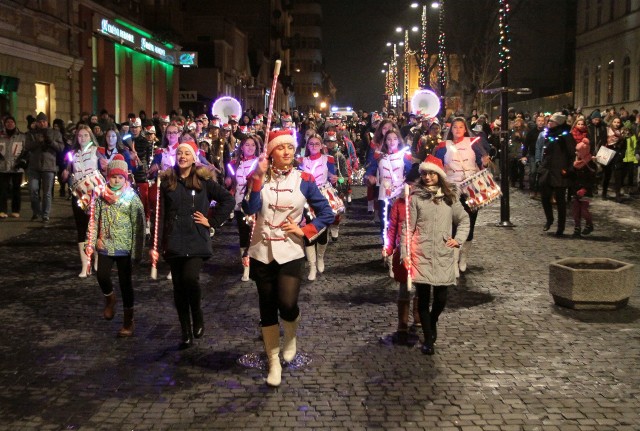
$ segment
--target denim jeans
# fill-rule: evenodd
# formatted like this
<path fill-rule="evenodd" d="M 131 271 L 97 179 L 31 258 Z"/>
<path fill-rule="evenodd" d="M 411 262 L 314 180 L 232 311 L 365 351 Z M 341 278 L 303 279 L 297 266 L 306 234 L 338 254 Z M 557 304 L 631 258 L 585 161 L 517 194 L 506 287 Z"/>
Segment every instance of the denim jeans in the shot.
<path fill-rule="evenodd" d="M 51 206 L 52 190 L 55 172 L 47 172 L 29 171 L 29 186 L 33 215 L 40 215 L 44 218 L 49 218 Z M 40 192 L 42 190 L 42 203 L 41 205 Z"/>

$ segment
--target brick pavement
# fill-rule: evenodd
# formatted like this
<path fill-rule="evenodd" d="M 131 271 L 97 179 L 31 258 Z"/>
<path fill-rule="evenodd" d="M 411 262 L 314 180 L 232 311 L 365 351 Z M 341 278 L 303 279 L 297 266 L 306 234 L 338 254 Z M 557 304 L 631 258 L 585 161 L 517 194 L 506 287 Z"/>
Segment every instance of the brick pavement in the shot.
<path fill-rule="evenodd" d="M 513 229 L 493 227 L 499 219 L 499 204 L 480 211 L 473 256 L 459 286 L 450 289 L 449 303 L 441 319 L 436 355 L 427 358 L 416 348 L 389 346 L 378 341 L 396 328 L 395 291 L 380 264 L 376 225 L 364 219 L 366 206 L 362 197 L 355 201 L 338 243 L 331 243 L 327 255 L 327 272 L 314 283 L 303 284 L 299 347 L 313 362 L 302 369 L 284 369 L 282 386 L 276 390 L 265 387 L 263 370 L 238 366 L 237 359 L 246 353 L 259 352 L 257 295 L 252 283 L 241 283 L 235 227 L 222 228 L 215 238 L 217 258 L 207 263 L 201 279 L 204 288 L 205 336 L 187 351 L 176 350 L 180 335 L 169 280 L 151 281 L 147 262 L 135 272 L 136 304 L 136 332 L 133 340 L 114 337 L 122 322 L 121 301 L 114 322 L 101 320 L 102 299 L 95 278 L 77 279 L 79 266 L 70 209 L 58 200 L 51 229 L 26 222 L 0 223 L 0 231 L 12 230 L 0 246 L 2 266 L 0 310 L 0 430 L 73 430 L 257 429 L 520 430 L 640 430 L 640 297 L 637 290 L 626 308 L 616 312 L 567 310 L 554 306 L 547 290 L 548 262 L 566 256 L 609 256 L 640 264 L 638 206 L 596 201 L 594 207 L 596 230 L 588 240 L 558 239 L 542 233 L 543 216 L 541 206 L 516 190 L 511 196 Z M 160 274 L 167 274 L 167 265 L 161 264 Z"/>

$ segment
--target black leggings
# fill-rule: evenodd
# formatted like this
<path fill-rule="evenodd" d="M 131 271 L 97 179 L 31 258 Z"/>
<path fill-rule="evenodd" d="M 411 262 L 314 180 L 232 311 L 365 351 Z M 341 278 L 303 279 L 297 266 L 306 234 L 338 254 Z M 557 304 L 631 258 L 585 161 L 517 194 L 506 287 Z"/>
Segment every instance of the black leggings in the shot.
<path fill-rule="evenodd" d="M 466 242 L 472 241 L 474 237 L 474 230 L 479 210 L 472 211 L 465 201 L 469 196 L 465 194 L 461 194 L 459 199 L 463 207 L 469 216 L 470 226 L 469 232 L 467 237 Z M 457 225 L 454 225 L 452 235 L 454 238 L 457 230 Z"/>
<path fill-rule="evenodd" d="M 258 289 L 261 326 L 265 327 L 278 324 L 278 312 L 283 321 L 295 321 L 299 315 L 298 300 L 301 282 L 301 274 L 304 267 L 304 258 L 297 259 L 280 265 L 275 260 L 268 264 L 263 263 L 252 258 L 250 262 L 251 277 L 256 283 Z"/>
<path fill-rule="evenodd" d="M 432 335 L 432 328 L 434 328 L 440 315 L 444 309 L 446 304 L 448 291 L 447 286 L 433 286 L 433 304 L 430 311 L 429 308 L 432 285 L 419 283 L 415 283 L 416 291 L 418 298 L 418 309 L 425 339 L 425 342 L 430 342 Z"/>
<path fill-rule="evenodd" d="M 241 211 L 234 211 L 234 216 L 236 220 L 238 227 L 240 248 L 248 248 L 250 244 L 251 228 L 245 221 L 245 214 Z"/>
<path fill-rule="evenodd" d="M 178 313 L 188 313 L 190 309 L 197 312 L 200 310 L 201 296 L 201 290 L 199 284 L 199 276 L 204 260 L 200 257 L 175 257 L 167 260 L 170 266 L 172 278 L 174 301 Z"/>
<path fill-rule="evenodd" d="M 84 210 L 79 207 L 78 203 L 78 199 L 74 196 L 71 201 L 72 210 L 74 217 L 77 233 L 77 242 L 85 242 L 89 223 L 89 216 Z"/>
<path fill-rule="evenodd" d="M 109 295 L 114 292 L 110 275 L 114 262 L 117 266 L 119 283 L 124 308 L 133 308 L 134 304 L 134 296 L 132 284 L 132 265 L 131 256 L 111 256 L 98 254 L 98 262 L 97 277 L 99 285 L 104 295 Z"/>

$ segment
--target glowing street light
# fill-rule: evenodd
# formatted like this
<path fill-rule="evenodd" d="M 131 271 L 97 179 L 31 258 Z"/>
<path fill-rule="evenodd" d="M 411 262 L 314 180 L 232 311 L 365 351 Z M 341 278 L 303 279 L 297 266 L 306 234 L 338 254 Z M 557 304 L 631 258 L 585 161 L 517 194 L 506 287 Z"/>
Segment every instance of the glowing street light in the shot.
<path fill-rule="evenodd" d="M 319 96 L 319 94 L 316 90 L 314 93 L 313 91 L 313 96 L 314 98 L 318 98 Z"/>
<path fill-rule="evenodd" d="M 393 44 L 391 42 L 387 42 L 386 45 L 388 47 L 389 47 Z"/>
<path fill-rule="evenodd" d="M 401 33 L 403 31 L 402 27 L 396 27 L 395 31 L 398 33 Z"/>
<path fill-rule="evenodd" d="M 440 7 L 440 3 L 437 1 L 433 1 L 431 4 L 431 8 L 436 9 L 438 9 Z"/>
<path fill-rule="evenodd" d="M 410 6 L 412 8 L 417 8 L 419 7 L 419 3 L 417 2 L 412 2 Z"/>

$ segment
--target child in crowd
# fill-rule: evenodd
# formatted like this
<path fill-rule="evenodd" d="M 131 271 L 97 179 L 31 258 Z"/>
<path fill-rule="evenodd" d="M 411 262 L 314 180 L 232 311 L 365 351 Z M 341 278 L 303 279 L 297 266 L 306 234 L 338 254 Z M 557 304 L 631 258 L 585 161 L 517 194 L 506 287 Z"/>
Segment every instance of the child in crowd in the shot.
<path fill-rule="evenodd" d="M 582 235 L 589 235 L 593 230 L 593 223 L 591 214 L 589 210 L 590 200 L 593 196 L 593 189 L 596 178 L 597 166 L 594 161 L 590 149 L 589 141 L 586 137 L 576 145 L 576 159 L 573 163 L 576 175 L 575 182 L 571 192 L 572 196 L 572 213 L 574 220 L 575 227 L 573 237 L 579 237 Z M 581 230 L 581 223 L 584 218 L 586 224 L 585 228 Z"/>
<path fill-rule="evenodd" d="M 107 177 L 108 183 L 100 197 L 95 201 L 95 220 L 90 221 L 90 226 L 96 226 L 95 234 L 90 235 L 92 242 L 88 247 L 95 247 L 98 257 L 97 279 L 105 299 L 105 307 L 102 315 L 107 321 L 114 318 L 114 308 L 116 301 L 110 275 L 113 264 L 117 264 L 119 283 L 122 296 L 124 312 L 124 321 L 123 326 L 118 333 L 118 337 L 132 337 L 134 328 L 133 316 L 134 304 L 134 298 L 132 282 L 132 261 L 138 261 L 141 257 L 143 244 L 145 223 L 144 209 L 140 199 L 128 182 L 128 166 L 122 154 L 117 154 L 107 166 Z"/>

